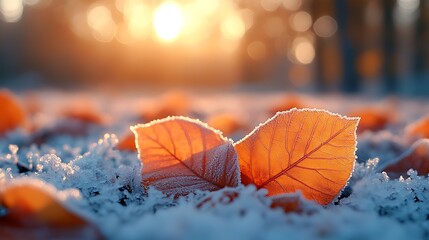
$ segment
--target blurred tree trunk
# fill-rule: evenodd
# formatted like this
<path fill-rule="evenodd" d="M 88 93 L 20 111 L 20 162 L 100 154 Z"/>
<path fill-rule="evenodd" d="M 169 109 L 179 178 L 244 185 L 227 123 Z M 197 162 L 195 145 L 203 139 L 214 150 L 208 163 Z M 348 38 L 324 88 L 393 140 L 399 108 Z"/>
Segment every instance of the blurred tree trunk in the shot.
<path fill-rule="evenodd" d="M 425 58 L 427 57 L 426 54 L 428 54 L 426 48 L 427 40 L 426 35 L 427 35 L 426 31 L 427 31 L 425 24 L 426 18 L 429 13 L 426 9 L 426 5 L 424 1 L 420 1 L 420 3 L 418 13 L 418 17 L 416 21 L 415 28 L 415 38 L 416 42 L 415 46 L 414 67 L 414 71 L 417 76 L 421 74 L 425 71 L 426 67 Z"/>
<path fill-rule="evenodd" d="M 396 46 L 395 38 L 396 40 L 395 31 L 394 16 L 393 14 L 396 1 L 390 0 L 383 0 L 383 15 L 384 19 L 383 38 L 383 53 L 384 62 L 383 69 L 383 82 L 384 88 L 386 93 L 392 93 L 397 91 L 396 63 L 395 44 Z"/>
<path fill-rule="evenodd" d="M 338 33 L 340 41 L 340 46 L 343 64 L 342 79 L 342 91 L 349 93 L 357 92 L 359 89 L 359 80 L 358 75 L 356 71 L 355 65 L 356 57 L 356 50 L 353 44 L 348 30 L 350 24 L 349 13 L 355 9 L 349 9 L 348 3 L 351 1 L 339 0 L 335 0 L 337 20 L 338 22 Z"/>
<path fill-rule="evenodd" d="M 325 46 L 324 42 L 316 34 L 314 48 L 315 46 L 315 68 L 316 74 L 315 81 L 316 88 L 318 91 L 322 91 L 322 92 L 327 90 L 328 79 L 326 78 L 326 74 L 324 70 L 325 68 L 324 64 L 327 64 L 323 62 L 323 49 Z M 325 1 L 316 0 L 312 0 L 310 9 L 312 18 L 313 18 L 313 21 L 322 15 L 321 10 L 324 4 L 326 4 Z"/>

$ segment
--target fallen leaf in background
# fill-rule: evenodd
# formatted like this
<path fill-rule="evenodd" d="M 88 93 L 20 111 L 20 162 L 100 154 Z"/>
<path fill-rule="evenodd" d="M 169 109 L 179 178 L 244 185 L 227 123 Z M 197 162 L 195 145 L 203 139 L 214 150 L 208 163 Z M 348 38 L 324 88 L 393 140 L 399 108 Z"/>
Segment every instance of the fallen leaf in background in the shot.
<path fill-rule="evenodd" d="M 40 96 L 38 95 L 34 92 L 27 92 L 23 97 L 24 106 L 26 110 L 26 112 L 30 115 L 34 115 L 42 111 L 42 105 Z"/>
<path fill-rule="evenodd" d="M 414 139 L 425 138 L 429 138 L 429 116 L 425 116 L 415 122 L 414 122 L 410 124 L 406 127 L 405 132 L 406 136 L 410 137 Z"/>
<path fill-rule="evenodd" d="M 74 136 L 74 137 L 86 135 L 94 126 L 91 124 L 77 120 L 69 119 L 62 119 L 62 120 L 55 122 L 52 126 L 48 126 L 35 130 L 31 137 L 30 144 L 42 145 L 50 140 L 50 139 L 61 135 Z"/>
<path fill-rule="evenodd" d="M 135 138 L 134 134 L 131 133 L 124 136 L 120 139 L 117 145 L 117 149 L 123 151 L 135 151 L 137 150 L 135 142 Z"/>
<path fill-rule="evenodd" d="M 227 113 L 223 114 L 220 114 L 212 116 L 207 119 L 207 124 L 212 127 L 216 129 L 221 131 L 224 135 L 229 136 L 234 133 L 241 130 L 245 130 L 249 128 L 248 124 L 241 120 L 236 116 L 231 114 L 225 114 Z"/>
<path fill-rule="evenodd" d="M 361 117 L 357 131 L 359 133 L 361 133 L 368 130 L 371 131 L 378 131 L 384 129 L 386 125 L 390 123 L 392 118 L 393 118 L 392 113 L 381 109 L 373 108 L 367 107 L 369 108 L 365 108 L 357 109 L 348 113 L 347 115 L 353 117 Z"/>
<path fill-rule="evenodd" d="M 147 122 L 158 119 L 160 119 L 171 116 L 188 116 L 190 112 L 190 100 L 189 96 L 185 92 L 179 91 L 170 91 L 161 96 L 155 104 L 148 106 L 146 106 L 142 112 L 140 117 Z"/>
<path fill-rule="evenodd" d="M 24 109 L 17 99 L 12 93 L 7 90 L 0 90 L 0 135 L 15 129 L 19 127 L 25 127 L 26 123 L 26 114 Z"/>
<path fill-rule="evenodd" d="M 143 163 L 142 178 L 143 185 L 147 187 L 152 186 L 165 193 L 176 195 L 185 195 L 195 190 L 207 190 L 211 191 L 218 190 L 227 186 L 232 187 L 238 186 L 240 179 L 239 167 L 236 153 L 231 141 L 223 137 L 221 133 L 196 120 L 183 117 L 170 117 L 161 120 L 157 120 L 145 125 L 136 125 L 131 128 L 135 135 L 137 142 L 138 156 Z"/>
<path fill-rule="evenodd" d="M 360 119 L 344 117 L 321 110 L 309 109 L 293 110 L 277 113 L 274 117 L 258 127 L 235 145 L 239 160 L 243 184 L 255 184 L 257 188 L 266 188 L 270 196 L 286 193 L 290 193 L 300 190 L 305 198 L 324 204 L 330 203 L 339 193 L 343 189 L 351 175 L 355 161 L 356 141 L 356 128 Z"/>
<path fill-rule="evenodd" d="M 103 239 L 102 235 L 96 227 L 81 217 L 72 212 L 61 203 L 59 198 L 54 196 L 54 194 L 61 195 L 61 192 L 52 191 L 53 186 L 46 184 L 39 186 L 25 182 L 16 184 L 2 185 L 0 193 L 0 205 L 6 208 L 6 215 L 0 217 L 0 235 L 8 239 L 36 239 L 65 238 L 86 238 Z M 47 192 L 46 188 L 52 189 Z"/>
<path fill-rule="evenodd" d="M 81 106 L 83 107 L 75 107 L 64 109 L 61 114 L 64 118 L 69 119 L 80 121 L 80 122 L 85 123 L 91 124 L 102 125 L 106 123 L 105 117 L 103 117 L 101 113 L 97 112 L 94 108 L 86 106 Z"/>
<path fill-rule="evenodd" d="M 290 94 L 287 96 L 282 98 L 282 99 L 269 109 L 269 111 L 270 115 L 274 115 L 278 112 L 286 111 L 295 108 L 299 108 L 297 109 L 308 107 L 304 102 L 304 100 L 300 97 L 294 94 Z"/>
<path fill-rule="evenodd" d="M 407 176 L 407 171 L 410 169 L 416 170 L 419 175 L 425 175 L 429 174 L 429 139 L 421 139 L 416 142 L 405 152 L 383 170 L 388 173 L 391 177 Z"/>

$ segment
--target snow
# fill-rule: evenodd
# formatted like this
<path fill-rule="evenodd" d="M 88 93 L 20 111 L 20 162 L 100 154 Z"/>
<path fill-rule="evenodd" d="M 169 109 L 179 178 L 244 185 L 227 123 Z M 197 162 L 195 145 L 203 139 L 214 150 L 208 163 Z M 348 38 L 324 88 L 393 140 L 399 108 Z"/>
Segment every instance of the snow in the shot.
<path fill-rule="evenodd" d="M 416 171 L 410 170 L 407 175 L 400 178 L 391 178 L 385 173 L 380 171 L 378 166 L 397 158 L 410 145 L 401 135 L 401 128 L 406 124 L 418 118 L 419 112 L 422 114 L 428 109 L 420 107 L 422 102 L 406 102 L 408 115 L 402 120 L 403 124 L 393 131 L 367 132 L 360 135 L 358 141 L 358 162 L 348 186 L 340 198 L 329 205 L 324 207 L 310 202 L 304 203 L 311 207 L 312 211 L 297 213 L 285 213 L 280 209 L 270 209 L 270 199 L 264 197 L 265 190 L 256 190 L 254 186 L 239 186 L 236 190 L 240 193 L 236 199 L 230 203 L 196 207 L 207 195 L 218 200 L 222 193 L 232 189 L 224 189 L 214 192 L 199 191 L 184 197 L 177 198 L 169 197 L 152 187 L 144 189 L 141 184 L 141 175 L 142 165 L 135 152 L 123 152 L 116 149 L 119 135 L 124 134 L 131 122 L 132 116 L 120 107 L 121 101 L 113 103 L 110 114 L 114 117 L 112 123 L 104 128 L 95 128 L 85 135 L 72 137 L 65 135 L 54 136 L 41 146 L 23 144 L 31 137 L 28 133 L 19 129 L 0 139 L 0 185 L 28 182 L 42 186 L 61 198 L 64 205 L 97 225 L 107 239 L 227 239 L 366 239 L 429 239 L 429 176 L 419 176 Z M 255 113 L 251 119 L 250 115 L 243 116 L 257 122 L 266 117 L 262 112 L 262 104 L 253 96 L 245 95 L 243 102 L 247 102 L 247 108 L 255 107 L 248 112 Z M 345 107 L 339 103 L 348 104 L 347 100 L 335 98 L 318 98 L 317 103 L 329 105 L 328 110 L 341 113 Z M 220 107 L 213 101 L 213 105 L 203 115 Z M 264 98 L 265 105 L 274 99 L 267 96 Z M 131 103 L 135 99 L 125 98 L 122 103 Z M 203 101 L 216 100 L 216 96 L 210 96 Z M 46 121 L 55 122 L 55 116 L 53 115 Z M 0 216 L 6 212 L 0 207 Z M 196 102 L 194 106 L 201 106 L 202 102 Z M 246 108 L 241 108 L 237 111 L 246 112 Z M 46 100 L 55 95 L 46 95 Z M 62 103 L 49 103 L 53 105 Z"/>

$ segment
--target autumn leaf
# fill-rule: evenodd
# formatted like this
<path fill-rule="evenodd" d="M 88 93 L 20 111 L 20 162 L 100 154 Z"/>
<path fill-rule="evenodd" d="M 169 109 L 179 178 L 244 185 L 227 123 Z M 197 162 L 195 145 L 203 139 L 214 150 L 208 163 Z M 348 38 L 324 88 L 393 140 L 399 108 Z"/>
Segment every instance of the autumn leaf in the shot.
<path fill-rule="evenodd" d="M 359 126 L 357 130 L 360 134 L 361 133 L 365 131 L 378 131 L 384 129 L 386 125 L 390 123 L 394 118 L 393 114 L 389 111 L 383 110 L 384 109 L 372 108 L 361 108 L 355 110 L 348 113 L 349 116 L 356 117 L 360 117 L 360 119 Z"/>
<path fill-rule="evenodd" d="M 229 114 L 223 113 L 225 114 L 220 114 L 212 116 L 209 118 L 207 120 L 208 125 L 214 128 L 219 130 L 224 134 L 228 136 L 240 130 L 246 129 L 248 128 L 247 124 L 236 116 L 231 114 Z"/>
<path fill-rule="evenodd" d="M 175 90 L 176 91 L 171 91 L 164 94 L 158 99 L 156 103 L 146 106 L 142 112 L 141 111 L 140 117 L 146 121 L 150 121 L 158 119 L 161 119 L 166 117 L 171 116 L 189 115 L 190 109 L 190 98 L 186 92 L 179 91 Z"/>
<path fill-rule="evenodd" d="M 205 190 L 214 191 L 228 186 L 233 187 L 238 185 L 240 181 L 239 168 L 237 156 L 231 141 L 224 138 L 221 133 L 196 120 L 189 119 L 184 117 L 170 117 L 162 120 L 158 120 L 144 125 L 137 125 L 131 128 L 135 135 L 139 158 L 143 162 L 142 179 L 144 187 L 153 186 L 165 193 L 176 195 L 185 195 L 195 190 Z"/>
<path fill-rule="evenodd" d="M 273 105 L 269 110 L 270 114 L 273 115 L 277 113 L 278 112 L 286 111 L 295 108 L 303 108 L 307 107 L 304 105 L 306 105 L 302 99 L 302 98 L 297 95 L 293 94 L 289 94 L 281 99 L 281 100 Z"/>
<path fill-rule="evenodd" d="M 243 184 L 254 184 L 259 188 L 267 188 L 269 196 L 293 192 L 300 190 L 305 198 L 316 201 L 321 204 L 328 204 L 336 197 L 346 184 L 352 172 L 355 160 L 356 142 L 355 130 L 360 119 L 344 117 L 321 110 L 310 109 L 292 110 L 284 112 L 280 112 L 263 124 L 258 127 L 235 145 L 239 160 Z"/>
<path fill-rule="evenodd" d="M 1 236 L 7 236 L 7 239 L 39 239 L 54 238 L 66 235 L 81 238 L 89 237 L 99 239 L 103 238 L 98 229 L 92 224 L 63 206 L 58 198 L 53 195 L 52 191 L 47 191 L 46 188 L 54 188 L 50 185 L 42 186 L 38 186 L 34 184 L 23 183 L 17 184 L 10 184 L 10 186 L 2 187 L 0 194 L 0 205 L 6 208 L 6 215 L 0 217 L 0 232 Z M 57 192 L 55 193 L 61 195 L 61 193 Z"/>
<path fill-rule="evenodd" d="M 405 152 L 396 160 L 391 164 L 384 169 L 389 175 L 393 177 L 406 176 L 408 170 L 411 169 L 415 170 L 421 175 L 425 175 L 429 174 L 429 139 L 422 139 L 417 141 Z"/>
<path fill-rule="evenodd" d="M 412 123 L 406 127 L 405 132 L 405 133 L 408 137 L 417 138 L 415 139 L 422 138 L 429 138 L 429 116 L 425 116 L 413 123 Z"/>
<path fill-rule="evenodd" d="M 15 129 L 19 127 L 23 127 L 26 123 L 26 113 L 21 105 L 12 93 L 7 90 L 0 90 L 0 135 Z"/>
<path fill-rule="evenodd" d="M 80 122 L 90 124 L 103 125 L 106 121 L 104 116 L 100 113 L 93 107 L 92 107 L 90 103 L 86 103 L 86 104 L 83 102 L 79 104 L 76 104 L 65 109 L 61 112 L 61 114 L 64 118 L 69 119 L 76 120 Z"/>
<path fill-rule="evenodd" d="M 128 134 L 119 139 L 119 141 L 117 145 L 117 149 L 121 151 L 136 151 L 135 138 L 134 134 Z"/>

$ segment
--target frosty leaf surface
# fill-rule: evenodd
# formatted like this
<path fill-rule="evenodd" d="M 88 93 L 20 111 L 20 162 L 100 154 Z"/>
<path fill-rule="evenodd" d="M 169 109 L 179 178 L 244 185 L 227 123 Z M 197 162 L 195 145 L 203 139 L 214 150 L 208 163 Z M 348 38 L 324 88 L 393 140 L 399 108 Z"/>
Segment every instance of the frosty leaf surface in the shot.
<path fill-rule="evenodd" d="M 300 190 L 304 197 L 322 204 L 328 204 L 334 199 L 346 184 L 352 172 L 355 160 L 356 142 L 356 129 L 359 119 L 344 117 L 321 110 L 310 109 L 294 110 L 284 112 L 280 112 L 263 124 L 258 127 L 242 140 L 235 145 L 239 160 L 243 184 L 254 184 L 259 188 L 267 188 L 269 196 L 293 192 Z"/>
<path fill-rule="evenodd" d="M 240 180 L 239 169 L 236 152 L 231 142 L 223 137 L 219 132 L 196 120 L 182 117 L 170 117 L 162 120 L 154 121 L 145 125 L 138 125 L 131 128 L 134 133 L 136 138 L 136 143 L 139 157 L 143 163 L 142 180 L 144 187 L 153 186 L 167 194 L 181 195 L 185 195 L 195 190 L 205 190 L 214 191 L 228 186 L 233 187 L 238 185 Z"/>

